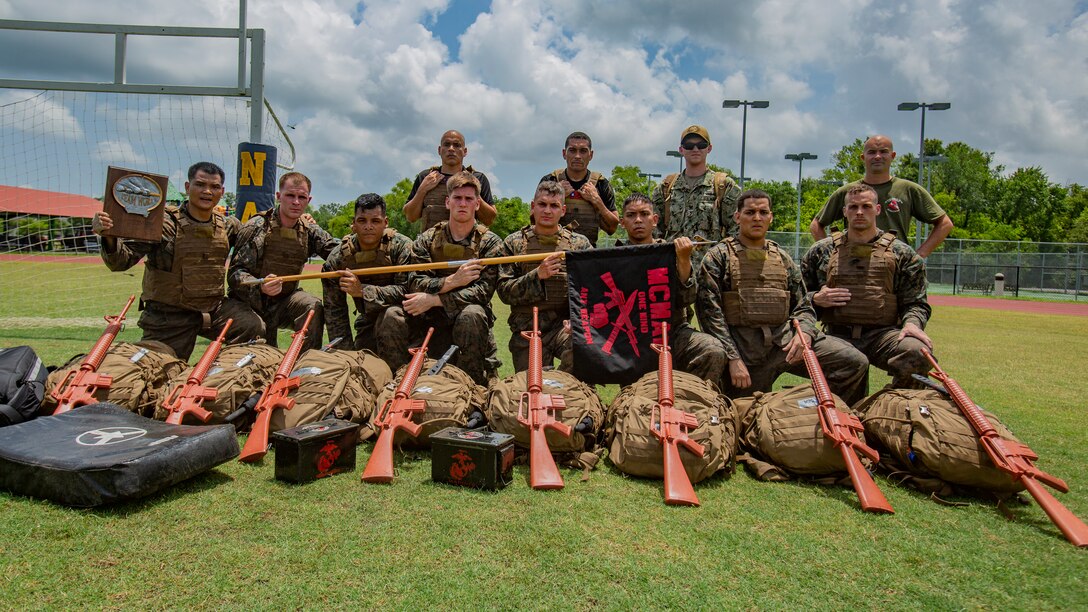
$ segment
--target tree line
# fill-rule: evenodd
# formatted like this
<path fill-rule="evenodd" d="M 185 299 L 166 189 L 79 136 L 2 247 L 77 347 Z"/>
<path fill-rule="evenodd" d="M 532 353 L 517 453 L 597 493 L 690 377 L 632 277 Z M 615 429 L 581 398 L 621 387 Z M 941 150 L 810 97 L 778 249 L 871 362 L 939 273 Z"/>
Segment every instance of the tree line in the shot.
<path fill-rule="evenodd" d="M 983 151 L 961 142 L 946 144 L 936 138 L 925 141 L 925 171 L 920 180 L 916 153 L 899 153 L 893 168 L 893 175 L 917 182 L 930 190 L 938 204 L 949 214 L 955 225 L 950 238 L 1043 242 L 1088 242 L 1088 188 L 1075 183 L 1063 185 L 1052 182 L 1041 167 L 1018 168 L 1010 173 L 1003 165 L 994 163 L 994 153 Z M 843 184 L 860 179 L 865 174 L 861 159 L 863 140 L 859 138 L 831 155 L 831 164 L 817 177 L 802 178 L 801 231 L 806 232 L 809 224 L 834 190 Z M 793 232 L 797 230 L 797 184 L 792 181 L 756 180 L 748 181 L 745 187 L 764 190 L 771 196 L 775 217 L 772 231 Z M 615 166 L 609 179 L 615 192 L 617 207 L 633 192 L 651 193 L 657 184 L 636 165 Z M 499 215 L 491 230 L 504 237 L 529 223 L 528 203 L 519 197 L 495 199 Z M 419 223 L 409 223 L 401 213 L 412 186 L 412 179 L 404 178 L 385 195 L 391 227 L 410 237 L 419 234 Z M 311 211 L 319 224 L 335 237 L 349 234 L 353 211 L 353 202 L 324 204 Z M 735 173 L 711 164 L 711 169 Z"/>

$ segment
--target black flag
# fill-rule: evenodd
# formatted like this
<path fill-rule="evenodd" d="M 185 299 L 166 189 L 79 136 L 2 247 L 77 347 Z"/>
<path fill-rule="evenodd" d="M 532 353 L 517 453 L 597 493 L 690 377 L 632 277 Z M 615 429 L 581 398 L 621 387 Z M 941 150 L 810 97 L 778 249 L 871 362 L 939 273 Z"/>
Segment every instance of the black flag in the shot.
<path fill-rule="evenodd" d="M 579 379 L 592 384 L 629 384 L 657 366 L 657 356 L 650 346 L 654 342 L 660 342 L 660 324 L 671 319 L 678 288 L 675 249 L 671 243 L 566 252 L 574 373 Z"/>

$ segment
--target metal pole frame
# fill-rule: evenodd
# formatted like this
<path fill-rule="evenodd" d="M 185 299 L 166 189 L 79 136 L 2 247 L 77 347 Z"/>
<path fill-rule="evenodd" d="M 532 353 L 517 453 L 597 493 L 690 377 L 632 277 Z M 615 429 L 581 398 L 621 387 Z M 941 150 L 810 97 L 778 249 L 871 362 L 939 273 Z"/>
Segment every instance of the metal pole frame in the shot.
<path fill-rule="evenodd" d="M 740 183 L 739 187 L 743 192 L 745 181 L 745 167 L 746 145 L 746 127 L 747 111 L 749 105 L 747 101 L 742 102 L 743 109 L 742 122 L 742 147 L 741 152 Z"/>
<path fill-rule="evenodd" d="M 924 142 L 925 126 L 926 104 L 921 104 L 921 122 L 920 141 L 918 159 L 918 178 L 920 184 L 923 179 L 924 161 Z M 916 232 L 915 241 L 915 250 L 919 249 L 922 241 L 922 224 L 920 220 L 915 220 L 915 227 Z"/>
<path fill-rule="evenodd" d="M 265 33 L 263 29 L 247 29 L 245 22 L 246 0 L 240 0 L 240 22 L 238 28 L 174 27 L 15 20 L 0 20 L 0 30 L 83 33 L 114 35 L 114 65 L 112 82 L 56 81 L 45 80 L 0 79 L 0 88 L 117 93 L 129 93 L 231 97 L 250 97 L 250 140 L 256 143 L 262 142 L 262 131 L 264 106 L 264 57 Z M 187 86 L 128 83 L 126 77 L 127 37 L 143 36 L 210 38 L 237 38 L 239 42 L 239 58 L 238 81 L 234 87 L 214 86 Z M 245 45 L 248 37 L 252 50 L 249 88 L 245 82 Z"/>
<path fill-rule="evenodd" d="M 795 261 L 799 261 L 800 255 L 799 256 L 801 230 L 800 226 L 801 222 L 801 211 L 803 199 L 802 194 L 802 171 L 804 158 L 799 157 L 797 161 L 799 165 L 798 172 L 798 195 L 795 234 L 795 253 L 794 255 Z"/>

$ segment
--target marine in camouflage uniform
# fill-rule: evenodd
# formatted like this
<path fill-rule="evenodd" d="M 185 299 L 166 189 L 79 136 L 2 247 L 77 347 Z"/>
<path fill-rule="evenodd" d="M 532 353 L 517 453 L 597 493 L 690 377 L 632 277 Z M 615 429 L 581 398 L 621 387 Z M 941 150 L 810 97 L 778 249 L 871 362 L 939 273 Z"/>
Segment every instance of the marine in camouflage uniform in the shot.
<path fill-rule="evenodd" d="M 169 346 L 179 358 L 186 360 L 191 356 L 197 335 L 212 339 L 217 337 L 228 319 L 234 319 L 227 338 L 228 343 L 243 342 L 264 335 L 264 323 L 245 303 L 223 297 L 225 264 L 230 248 L 238 244 L 241 224 L 237 218 L 224 216 L 215 209 L 223 194 L 225 175 L 220 167 L 209 162 L 199 162 L 190 168 L 185 188 L 189 199 L 179 207 L 167 206 L 164 212 L 162 236 L 157 242 L 139 241 L 103 236 L 101 257 L 111 271 L 126 271 L 146 257 L 138 325 L 143 331 L 142 341 L 157 341 Z M 97 212 L 92 221 L 92 230 L 100 235 L 114 225 L 107 213 Z"/>
<path fill-rule="evenodd" d="M 740 191 L 734 180 L 727 175 L 709 170 L 706 158 L 712 150 L 709 134 L 705 128 L 693 124 L 682 132 L 679 150 L 686 162 L 684 172 L 678 175 L 669 175 L 654 191 L 651 198 L 660 223 L 654 234 L 669 241 L 679 236 L 685 236 L 694 240 L 701 239 L 718 241 L 737 232 L 733 216 Z M 702 249 L 695 252 L 696 270 L 703 255 Z"/>
<path fill-rule="evenodd" d="M 847 194 L 844 212 L 848 223 L 848 233 L 839 233 L 819 241 L 807 252 L 802 261 L 802 274 L 815 310 L 827 333 L 845 340 L 867 356 L 871 364 L 887 371 L 893 376 L 892 386 L 910 388 L 916 386 L 910 374 L 928 372 L 928 362 L 921 354 L 921 348 L 932 350 L 932 342 L 923 330 L 932 312 L 927 300 L 927 282 L 924 262 L 911 247 L 895 239 L 894 234 L 878 230 L 875 220 L 880 208 L 875 191 L 867 184 L 854 185 Z"/>
<path fill-rule="evenodd" d="M 449 178 L 460 172 L 468 172 L 474 176 L 480 184 L 479 197 L 480 206 L 476 213 L 476 220 L 490 227 L 497 215 L 488 179 L 485 175 L 469 166 L 465 167 L 463 162 L 469 151 L 466 145 L 464 136 L 456 130 L 449 130 L 443 134 L 438 148 L 441 164 L 423 170 L 417 174 L 403 210 L 406 219 L 410 222 L 422 219 L 422 231 L 429 229 L 439 222 L 449 220 L 449 214 L 445 206 L 445 200 L 449 192 L 447 184 Z"/>
<path fill-rule="evenodd" d="M 533 306 L 538 307 L 538 327 L 542 341 L 543 365 L 550 365 L 558 358 L 560 371 L 571 372 L 573 362 L 570 332 L 566 324 L 569 318 L 569 309 L 565 260 L 556 254 L 540 262 L 525 262 L 500 265 L 498 291 L 500 299 L 511 307 L 508 321 L 511 331 L 509 346 L 515 371 L 527 370 L 529 357 L 529 342 L 520 332 L 533 330 Z M 556 181 L 545 181 L 538 185 L 530 208 L 534 224 L 511 234 L 504 241 L 505 255 L 517 255 L 589 249 L 593 247 L 585 236 L 560 226 L 560 220 L 565 211 L 563 188 Z"/>
<path fill-rule="evenodd" d="M 378 329 L 385 328 L 392 332 L 396 322 L 386 320 L 387 308 L 400 305 L 406 293 L 407 273 L 357 276 L 345 271 L 342 276 L 322 279 L 323 299 L 329 340 L 342 337 L 345 344 L 357 350 L 369 349 L 385 360 L 393 372 L 411 358 L 401 341 L 391 348 L 379 342 Z M 384 200 L 378 194 L 364 194 L 356 200 L 352 232 L 331 252 L 321 271 L 346 270 L 410 264 L 412 240 L 388 227 Z M 348 296 L 353 300 L 356 310 L 354 338 L 348 312 Z M 384 337 L 405 336 L 409 333 L 405 327 L 399 333 L 387 333 Z M 368 249 L 362 245 L 364 241 L 374 245 Z"/>
<path fill-rule="evenodd" d="M 691 256 L 694 249 L 690 238 L 681 236 L 674 239 L 677 255 L 677 265 L 681 289 L 678 295 L 674 296 L 669 324 L 669 342 L 675 368 L 713 382 L 718 385 L 726 365 L 726 354 L 722 343 L 711 335 L 694 329 L 689 323 L 691 305 L 695 303 L 698 286 Z M 651 200 L 641 193 L 633 193 L 624 201 L 620 221 L 628 235 L 630 245 L 664 243 L 663 239 L 653 239 L 652 233 L 657 223 L 657 216 L 653 211 Z M 616 246 L 625 246 L 621 241 Z"/>
<path fill-rule="evenodd" d="M 614 192 L 607 178 L 598 172 L 588 170 L 588 164 L 593 158 L 592 140 L 585 132 L 574 132 L 567 136 L 562 154 L 567 165 L 541 178 L 540 183 L 555 182 L 559 184 L 564 193 L 566 210 L 559 224 L 572 229 L 587 238 L 592 246 L 596 246 L 600 228 L 610 235 L 615 233 L 618 223 L 618 217 L 616 213 Z"/>
<path fill-rule="evenodd" d="M 797 319 L 811 343 L 832 391 L 851 404 L 864 397 L 868 363 L 864 356 L 843 341 L 820 333 L 816 325 L 816 317 L 802 281 L 801 272 L 787 252 L 765 236 L 773 221 L 770 196 L 761 190 L 749 190 L 740 195 L 736 217 L 740 230 L 740 236 L 727 238 L 709 250 L 700 269 L 697 308 L 701 328 L 722 342 L 729 362 L 729 375 L 722 385 L 730 397 L 750 396 L 757 391 L 770 391 L 776 379 L 786 371 L 804 377 L 808 375 L 791 321 Z"/>
<path fill-rule="evenodd" d="M 450 268 L 409 273 L 408 292 L 402 306 L 388 308 L 386 319 L 397 322 L 395 326 L 384 326 L 378 330 L 379 336 L 391 346 L 399 341 L 406 352 L 409 345 L 418 345 L 429 326 L 436 328 L 428 349 L 432 357 L 440 357 L 453 343 L 461 347 L 452 362 L 479 383 L 486 386 L 500 364 L 492 329 L 495 319 L 490 305 L 498 279 L 498 267 L 467 261 L 455 270 Z M 411 263 L 471 260 L 501 256 L 504 251 L 502 240 L 485 226 L 474 221 L 474 214 L 478 206 L 479 182 L 470 173 L 462 172 L 450 178 L 447 204 L 450 211 L 450 221 L 441 223 L 419 235 L 412 245 Z M 406 325 L 413 333 L 405 335 L 397 330 Z"/>
<path fill-rule="evenodd" d="M 276 208 L 254 215 L 242 228 L 238 245 L 231 260 L 228 276 L 229 296 L 246 303 L 260 315 L 265 324 L 265 340 L 272 346 L 277 346 L 278 328 L 300 329 L 310 310 L 314 312 L 303 349 L 320 348 L 323 342 L 324 312 L 321 299 L 302 290 L 297 281 L 283 282 L 273 279 L 257 285 L 244 285 L 248 281 L 301 273 L 306 262 L 312 256 L 326 257 L 340 243 L 315 223 L 302 221 L 301 217 L 310 201 L 310 180 L 300 173 L 292 172 L 280 177 Z"/>

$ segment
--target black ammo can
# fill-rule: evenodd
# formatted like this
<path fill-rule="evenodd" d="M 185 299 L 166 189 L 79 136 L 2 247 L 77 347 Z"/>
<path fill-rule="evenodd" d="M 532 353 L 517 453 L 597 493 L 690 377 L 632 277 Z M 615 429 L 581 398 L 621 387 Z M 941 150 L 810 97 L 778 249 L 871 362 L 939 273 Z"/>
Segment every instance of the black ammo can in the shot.
<path fill-rule="evenodd" d="M 336 474 L 356 470 L 356 449 L 359 424 L 336 419 L 328 419 L 272 433 L 275 455 L 275 475 L 277 479 L 300 484 Z"/>
<path fill-rule="evenodd" d="M 512 481 L 514 457 L 513 435 L 454 427 L 448 427 L 429 436 L 432 448 L 432 481 L 474 488 L 493 490 L 504 488 Z"/>

